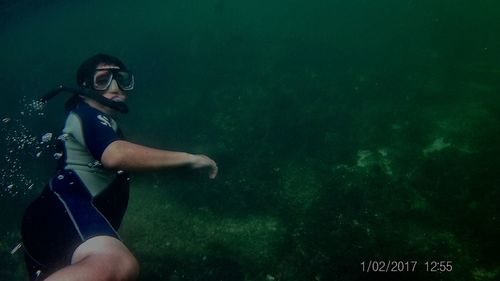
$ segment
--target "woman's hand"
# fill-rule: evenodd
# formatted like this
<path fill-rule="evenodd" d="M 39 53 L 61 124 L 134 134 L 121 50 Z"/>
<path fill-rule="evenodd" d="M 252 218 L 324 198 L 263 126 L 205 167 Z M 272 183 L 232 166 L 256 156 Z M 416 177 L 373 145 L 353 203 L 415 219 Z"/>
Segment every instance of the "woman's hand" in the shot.
<path fill-rule="evenodd" d="M 192 158 L 191 167 L 195 169 L 203 168 L 207 167 L 210 169 L 209 174 L 209 178 L 213 179 L 217 176 L 218 168 L 216 162 L 208 157 L 204 155 L 192 155 Z"/>

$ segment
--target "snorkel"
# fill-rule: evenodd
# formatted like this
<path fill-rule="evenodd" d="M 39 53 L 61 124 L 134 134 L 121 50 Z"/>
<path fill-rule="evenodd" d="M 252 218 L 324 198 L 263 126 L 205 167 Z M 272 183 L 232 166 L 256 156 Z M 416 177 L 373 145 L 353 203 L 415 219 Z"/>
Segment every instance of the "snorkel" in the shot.
<path fill-rule="evenodd" d="M 81 88 L 75 88 L 67 87 L 60 85 L 59 87 L 49 92 L 43 96 L 39 100 L 40 102 L 45 103 L 56 96 L 60 93 L 65 92 L 74 94 L 89 98 L 94 100 L 103 105 L 111 108 L 121 113 L 125 114 L 129 112 L 128 106 L 124 102 L 120 101 L 115 101 L 104 97 L 98 92 L 94 90 L 87 88 L 79 87 Z"/>

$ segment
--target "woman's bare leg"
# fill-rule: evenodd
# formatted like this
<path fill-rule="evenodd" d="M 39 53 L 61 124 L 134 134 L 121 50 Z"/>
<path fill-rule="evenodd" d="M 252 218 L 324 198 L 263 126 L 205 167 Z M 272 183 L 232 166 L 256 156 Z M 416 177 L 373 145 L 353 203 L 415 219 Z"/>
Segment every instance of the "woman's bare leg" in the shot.
<path fill-rule="evenodd" d="M 98 236 L 90 239 L 80 245 L 75 251 L 72 258 L 72 264 L 54 273 L 47 278 L 46 281 L 56 281 L 60 280 L 69 281 L 131 281 L 137 278 L 139 271 L 139 266 L 137 260 L 123 243 L 117 239 L 109 236 Z"/>

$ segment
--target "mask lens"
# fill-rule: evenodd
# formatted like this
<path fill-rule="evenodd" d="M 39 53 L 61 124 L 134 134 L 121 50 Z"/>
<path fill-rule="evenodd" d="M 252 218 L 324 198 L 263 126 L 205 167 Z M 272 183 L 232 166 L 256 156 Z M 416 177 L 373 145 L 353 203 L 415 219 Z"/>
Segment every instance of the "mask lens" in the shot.
<path fill-rule="evenodd" d="M 113 78 L 113 75 L 111 71 L 107 70 L 99 70 L 95 72 L 93 82 L 93 86 L 95 90 L 106 90 L 109 86 L 110 85 Z"/>
<path fill-rule="evenodd" d="M 132 90 L 134 87 L 134 78 L 132 73 L 125 71 L 118 71 L 116 74 L 115 78 L 118 84 L 122 90 Z"/>

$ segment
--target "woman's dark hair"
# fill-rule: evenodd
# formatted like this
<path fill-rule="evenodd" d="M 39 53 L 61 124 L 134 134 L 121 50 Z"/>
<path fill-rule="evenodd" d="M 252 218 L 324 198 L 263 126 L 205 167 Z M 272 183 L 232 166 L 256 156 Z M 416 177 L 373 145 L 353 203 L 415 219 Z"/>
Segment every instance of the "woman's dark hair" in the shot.
<path fill-rule="evenodd" d="M 106 64 L 115 65 L 125 70 L 127 66 L 117 58 L 113 56 L 105 54 L 99 53 L 89 58 L 82 63 L 78 69 L 76 78 L 78 86 L 83 86 L 83 82 L 89 82 L 95 70 L 99 64 Z"/>
<path fill-rule="evenodd" d="M 93 74 L 99 64 L 106 64 L 115 65 L 119 67 L 124 70 L 126 70 L 126 65 L 117 58 L 113 56 L 105 54 L 99 53 L 89 58 L 82 63 L 79 67 L 77 71 L 76 79 L 79 86 L 83 86 L 84 82 L 90 83 Z M 77 95 L 74 95 L 66 101 L 64 108 L 67 115 L 76 105 L 82 101 L 81 97 Z"/>

